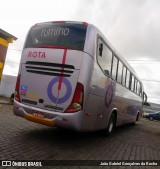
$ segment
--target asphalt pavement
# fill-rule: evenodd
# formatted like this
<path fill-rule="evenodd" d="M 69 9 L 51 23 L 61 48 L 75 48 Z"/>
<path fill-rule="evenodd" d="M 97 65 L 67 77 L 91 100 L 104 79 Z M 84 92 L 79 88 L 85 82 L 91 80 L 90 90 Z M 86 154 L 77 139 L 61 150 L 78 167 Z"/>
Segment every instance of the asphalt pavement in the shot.
<path fill-rule="evenodd" d="M 101 132 L 95 132 L 85 133 L 62 129 L 49 127 L 34 123 L 26 120 L 22 118 L 18 117 L 13 114 L 13 106 L 9 104 L 0 104 L 0 160 L 41 160 L 39 161 L 47 160 L 51 161 L 58 160 L 72 160 L 77 161 L 81 160 L 93 162 L 97 160 L 101 161 L 110 160 L 121 160 L 119 161 L 132 160 L 134 161 L 139 160 L 144 160 L 146 161 L 151 160 L 155 161 L 160 159 L 160 121 L 150 121 L 147 119 L 141 118 L 139 122 L 134 126 L 128 125 L 117 127 L 112 135 L 108 137 L 104 137 Z M 148 166 L 143 166 L 75 166 L 62 166 L 42 167 L 45 168 L 72 168 L 70 169 L 81 168 L 91 169 L 98 168 L 140 168 L 145 169 L 160 168 L 160 166 Z M 27 167 L 14 167 L 22 169 Z M 2 167 L 5 168 L 15 168 L 13 167 Z M 81 165 L 83 165 L 83 161 L 81 161 Z"/>

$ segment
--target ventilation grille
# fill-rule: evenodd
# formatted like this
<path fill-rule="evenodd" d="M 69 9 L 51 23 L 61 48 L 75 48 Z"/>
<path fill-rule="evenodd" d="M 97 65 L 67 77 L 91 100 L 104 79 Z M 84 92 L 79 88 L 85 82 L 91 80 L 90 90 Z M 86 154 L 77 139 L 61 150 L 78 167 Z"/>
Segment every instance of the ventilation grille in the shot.
<path fill-rule="evenodd" d="M 71 75 L 74 71 L 74 66 L 72 65 L 61 64 L 55 63 L 41 62 L 27 61 L 26 64 L 26 71 L 30 73 L 40 74 L 44 75 L 55 76 L 59 76 L 70 77 Z"/>

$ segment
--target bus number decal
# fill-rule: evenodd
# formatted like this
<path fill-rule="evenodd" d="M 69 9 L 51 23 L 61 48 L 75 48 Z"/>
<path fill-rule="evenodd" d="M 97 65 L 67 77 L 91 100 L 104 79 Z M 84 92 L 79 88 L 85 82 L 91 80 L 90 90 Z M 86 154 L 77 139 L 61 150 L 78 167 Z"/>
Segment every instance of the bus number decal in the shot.
<path fill-rule="evenodd" d="M 108 107 L 109 107 L 110 104 L 112 100 L 113 94 L 113 88 L 112 81 L 111 81 L 108 86 L 107 89 L 105 97 L 105 106 Z"/>
<path fill-rule="evenodd" d="M 63 83 L 64 83 L 67 89 L 65 95 L 61 98 L 56 97 L 58 96 L 54 96 L 54 94 L 52 90 L 53 86 L 57 83 L 59 82 L 60 78 L 61 77 L 57 77 L 53 79 L 52 79 L 49 84 L 47 90 L 48 96 L 51 101 L 55 103 L 60 104 L 65 102 L 70 98 L 72 91 L 72 87 L 70 82 L 67 78 L 63 77 L 62 82 Z"/>

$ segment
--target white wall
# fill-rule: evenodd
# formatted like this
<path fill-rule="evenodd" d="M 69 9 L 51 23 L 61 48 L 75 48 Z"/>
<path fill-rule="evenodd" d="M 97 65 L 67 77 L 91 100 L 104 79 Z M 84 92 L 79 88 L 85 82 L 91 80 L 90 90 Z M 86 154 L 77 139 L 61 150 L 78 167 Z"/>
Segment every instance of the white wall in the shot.
<path fill-rule="evenodd" d="M 15 87 L 17 78 L 16 76 L 12 76 L 3 74 L 2 79 L 0 85 L 0 96 L 3 96 L 10 97 L 13 92 L 15 91 Z"/>

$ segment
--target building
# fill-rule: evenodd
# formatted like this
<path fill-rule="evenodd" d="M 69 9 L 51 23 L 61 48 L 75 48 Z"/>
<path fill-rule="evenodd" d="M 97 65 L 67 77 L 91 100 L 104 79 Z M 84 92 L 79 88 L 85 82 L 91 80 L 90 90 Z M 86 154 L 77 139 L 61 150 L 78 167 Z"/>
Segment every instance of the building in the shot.
<path fill-rule="evenodd" d="M 14 40 L 16 40 L 18 39 L 14 36 L 1 29 L 0 30 L 0 81 L 1 83 L 3 69 L 5 61 L 6 56 L 9 43 L 13 43 Z"/>

